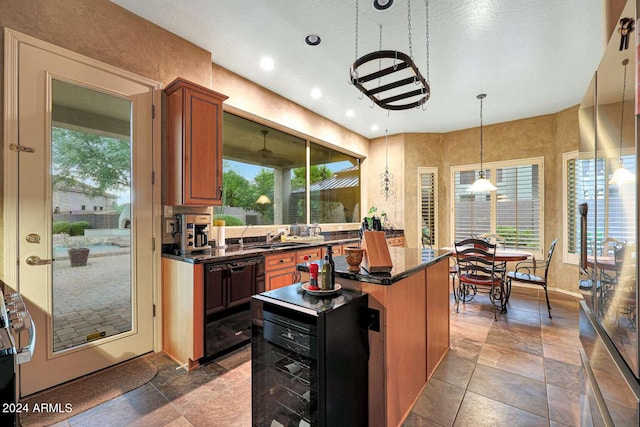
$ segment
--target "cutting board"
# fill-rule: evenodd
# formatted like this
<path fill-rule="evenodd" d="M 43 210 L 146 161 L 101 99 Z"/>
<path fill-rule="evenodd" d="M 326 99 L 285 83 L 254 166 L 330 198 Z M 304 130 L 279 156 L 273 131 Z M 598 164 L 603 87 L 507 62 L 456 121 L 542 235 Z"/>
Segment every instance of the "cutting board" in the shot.
<path fill-rule="evenodd" d="M 393 267 L 384 231 L 364 231 L 362 238 L 362 246 L 365 250 L 362 266 L 370 273 L 389 273 Z"/>

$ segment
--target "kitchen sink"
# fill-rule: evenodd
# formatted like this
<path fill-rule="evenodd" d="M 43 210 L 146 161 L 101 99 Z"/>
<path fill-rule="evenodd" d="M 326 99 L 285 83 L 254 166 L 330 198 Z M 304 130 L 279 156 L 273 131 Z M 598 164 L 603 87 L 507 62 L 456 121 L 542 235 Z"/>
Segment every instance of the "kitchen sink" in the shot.
<path fill-rule="evenodd" d="M 275 242 L 273 243 L 253 245 L 252 244 L 251 248 L 266 249 L 289 248 L 292 247 L 303 247 L 308 245 L 307 243 L 287 242 Z"/>

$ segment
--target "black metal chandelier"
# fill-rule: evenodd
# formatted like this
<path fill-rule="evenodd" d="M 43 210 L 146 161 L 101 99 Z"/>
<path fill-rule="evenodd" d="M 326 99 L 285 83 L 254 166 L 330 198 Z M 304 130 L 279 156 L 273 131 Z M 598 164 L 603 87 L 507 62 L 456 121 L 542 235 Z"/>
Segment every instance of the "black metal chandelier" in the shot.
<path fill-rule="evenodd" d="M 428 0 L 425 0 L 426 20 L 426 78 L 422 75 L 413 58 L 411 23 L 411 1 L 407 0 L 408 8 L 408 25 L 409 55 L 397 50 L 382 50 L 382 27 L 380 27 L 380 45 L 378 51 L 372 52 L 358 58 L 358 0 L 356 0 L 356 35 L 355 39 L 356 53 L 356 59 L 350 69 L 350 82 L 373 102 L 380 107 L 387 110 L 403 110 L 421 107 L 430 97 L 429 70 L 429 11 Z"/>

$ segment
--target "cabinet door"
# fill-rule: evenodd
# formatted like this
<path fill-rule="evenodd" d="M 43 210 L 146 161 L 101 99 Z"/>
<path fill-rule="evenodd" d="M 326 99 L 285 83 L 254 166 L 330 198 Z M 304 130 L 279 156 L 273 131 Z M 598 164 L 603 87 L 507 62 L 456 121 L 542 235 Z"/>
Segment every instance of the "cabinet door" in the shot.
<path fill-rule="evenodd" d="M 222 124 L 222 102 L 217 98 L 201 92 L 187 89 L 185 99 L 185 125 L 184 133 L 185 137 L 184 152 L 184 195 L 183 205 L 221 205 L 222 169 L 222 140 L 221 136 Z"/>
<path fill-rule="evenodd" d="M 213 206 L 221 204 L 222 182 L 222 104 L 226 96 L 181 79 L 177 79 L 166 88 L 166 112 L 165 189 L 165 205 Z"/>
<path fill-rule="evenodd" d="M 205 287 L 205 313 L 209 315 L 225 309 L 225 283 L 227 280 L 227 271 L 212 265 L 205 265 L 205 279 L 204 283 Z"/>
<path fill-rule="evenodd" d="M 294 268 L 287 268 L 285 269 L 278 270 L 271 272 L 267 272 L 265 276 L 267 290 L 271 290 L 279 288 L 290 285 L 296 282 L 295 277 L 295 272 Z"/>
<path fill-rule="evenodd" d="M 230 281 L 228 281 L 227 300 L 227 309 L 250 301 L 251 297 L 254 292 L 256 278 L 255 277 L 255 270 L 254 266 L 241 266 L 243 267 L 232 268 L 229 272 Z"/>

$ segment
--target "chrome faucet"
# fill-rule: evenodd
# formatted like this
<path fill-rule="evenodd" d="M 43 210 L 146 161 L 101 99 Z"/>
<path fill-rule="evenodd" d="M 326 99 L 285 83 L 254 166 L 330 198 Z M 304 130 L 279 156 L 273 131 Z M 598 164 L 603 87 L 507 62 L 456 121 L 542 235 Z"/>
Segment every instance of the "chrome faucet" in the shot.
<path fill-rule="evenodd" d="M 284 231 L 277 231 L 279 232 L 275 232 L 275 234 L 271 234 L 274 232 L 268 232 L 266 236 L 266 243 L 271 243 L 284 234 Z"/>
<path fill-rule="evenodd" d="M 244 247 L 243 237 L 248 228 L 252 227 L 252 225 L 251 224 L 247 224 L 240 236 L 238 243 L 239 243 L 240 251 L 243 251 Z"/>

